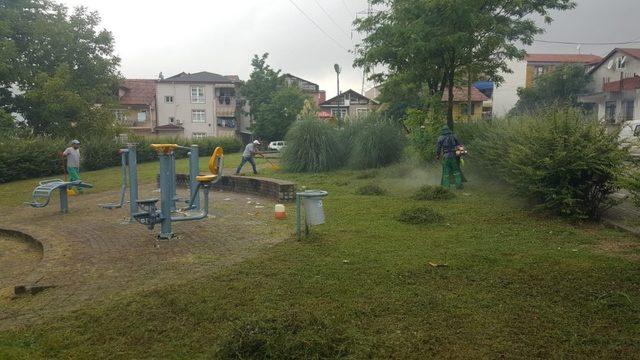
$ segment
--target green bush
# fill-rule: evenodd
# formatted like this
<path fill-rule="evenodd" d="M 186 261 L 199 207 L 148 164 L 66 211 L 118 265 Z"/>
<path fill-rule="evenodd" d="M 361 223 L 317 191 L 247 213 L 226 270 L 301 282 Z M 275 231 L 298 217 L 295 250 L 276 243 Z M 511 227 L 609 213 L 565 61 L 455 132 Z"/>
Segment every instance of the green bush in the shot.
<path fill-rule="evenodd" d="M 369 184 L 358 187 L 355 192 L 356 195 L 374 195 L 376 196 L 383 195 L 387 192 L 379 186 L 375 184 Z"/>
<path fill-rule="evenodd" d="M 402 131 L 401 127 L 391 119 L 384 118 L 377 113 L 372 112 L 354 119 L 346 125 L 342 131 L 343 143 L 347 144 L 348 164 L 350 168 L 359 169 L 378 168 L 383 167 L 397 161 L 402 159 L 406 138 Z"/>
<path fill-rule="evenodd" d="M 428 224 L 441 222 L 444 218 L 443 216 L 434 210 L 429 207 L 423 206 L 414 207 L 405 209 L 401 211 L 397 218 L 398 221 L 409 224 L 414 224 L 418 225 L 423 224 Z"/>
<path fill-rule="evenodd" d="M 441 186 L 425 185 L 417 190 L 413 195 L 414 200 L 446 200 L 455 197 L 454 193 L 448 189 Z"/>
<path fill-rule="evenodd" d="M 307 116 L 293 123 L 285 138 L 287 145 L 284 149 L 282 157 L 282 161 L 285 169 L 292 172 L 322 172 L 338 168 L 344 164 L 344 148 L 339 139 L 338 131 L 330 125 L 312 116 Z"/>
<path fill-rule="evenodd" d="M 68 145 L 69 139 L 42 137 L 35 137 L 31 138 L 0 138 L 0 183 L 31 178 L 40 178 L 63 174 L 63 164 L 59 155 Z M 157 160 L 157 153 L 149 147 L 151 143 L 177 143 L 183 146 L 188 146 L 194 143 L 199 145 L 200 156 L 206 156 L 211 154 L 216 146 L 222 146 L 227 154 L 239 151 L 242 145 L 236 138 L 208 138 L 193 140 L 181 138 L 149 138 L 132 136 L 129 140 L 137 144 L 137 154 L 139 163 Z M 95 170 L 120 165 L 120 158 L 117 154 L 117 150 L 125 145 L 117 143 L 115 139 L 102 137 L 82 139 L 81 156 L 81 166 L 83 170 Z M 176 151 L 176 157 L 182 158 L 187 156 L 187 151 Z"/>
<path fill-rule="evenodd" d="M 441 133 L 442 126 L 446 124 L 446 120 L 443 115 L 444 111 L 439 111 L 437 107 L 432 111 L 423 111 L 415 109 L 408 109 L 406 118 L 404 120 L 404 124 L 409 130 L 409 138 L 412 149 L 420 160 L 428 162 L 434 162 L 436 157 L 435 148 L 437 140 Z"/>
<path fill-rule="evenodd" d="M 472 145 L 474 156 L 483 168 L 512 185 L 517 194 L 533 199 L 539 207 L 567 217 L 583 219 L 598 219 L 604 209 L 612 205 L 612 201 L 609 196 L 617 189 L 616 182 L 622 174 L 627 151 L 620 148 L 616 133 L 609 133 L 594 119 L 589 118 L 577 109 L 552 109 L 533 116 L 517 117 L 485 124 L 479 127 Z"/>

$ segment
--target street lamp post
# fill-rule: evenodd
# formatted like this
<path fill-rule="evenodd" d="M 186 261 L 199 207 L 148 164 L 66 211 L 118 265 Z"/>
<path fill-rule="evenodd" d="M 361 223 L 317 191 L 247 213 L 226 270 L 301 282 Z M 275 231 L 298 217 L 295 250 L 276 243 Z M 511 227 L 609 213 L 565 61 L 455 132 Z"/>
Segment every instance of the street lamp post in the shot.
<path fill-rule="evenodd" d="M 337 79 L 337 95 L 340 95 L 340 88 L 339 77 L 341 70 L 341 69 L 338 63 L 334 64 L 334 68 L 336 73 Z M 338 118 L 341 119 L 342 119 L 341 109 L 339 101 L 338 102 Z"/>

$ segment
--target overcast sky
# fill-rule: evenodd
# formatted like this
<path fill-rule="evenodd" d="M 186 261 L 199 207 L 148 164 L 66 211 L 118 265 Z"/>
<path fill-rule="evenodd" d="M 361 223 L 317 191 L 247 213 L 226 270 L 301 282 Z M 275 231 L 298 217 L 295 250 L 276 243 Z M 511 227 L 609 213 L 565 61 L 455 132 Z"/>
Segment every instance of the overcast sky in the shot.
<path fill-rule="evenodd" d="M 367 0 L 187 0 L 170 2 L 147 0 L 61 0 L 70 7 L 82 5 L 99 12 L 103 20 L 102 25 L 114 34 L 117 55 L 121 57 L 121 72 L 127 78 L 155 78 L 160 71 L 167 77 L 183 71 L 188 72 L 208 71 L 225 75 L 236 74 L 246 81 L 251 70 L 250 61 L 253 54 L 270 53 L 269 62 L 273 67 L 317 83 L 332 97 L 336 92 L 334 62 L 344 67 L 341 76 L 341 91 L 351 88 L 359 92 L 362 86 L 362 72 L 352 68 L 353 54 L 346 52 L 359 42 L 360 36 L 351 30 L 357 12 L 366 11 Z M 538 38 L 547 40 L 577 42 L 619 42 L 633 40 L 639 43 L 624 45 L 581 45 L 581 52 L 603 55 L 614 47 L 640 47 L 640 25 L 636 18 L 640 12 L 640 0 L 577 0 L 578 6 L 575 10 L 554 15 L 555 21 L 546 27 L 547 32 Z M 566 45 L 537 43 L 528 51 L 556 53 L 560 52 L 577 53 L 576 45 Z M 320 30 L 296 8 L 294 4 L 307 14 L 326 34 Z"/>

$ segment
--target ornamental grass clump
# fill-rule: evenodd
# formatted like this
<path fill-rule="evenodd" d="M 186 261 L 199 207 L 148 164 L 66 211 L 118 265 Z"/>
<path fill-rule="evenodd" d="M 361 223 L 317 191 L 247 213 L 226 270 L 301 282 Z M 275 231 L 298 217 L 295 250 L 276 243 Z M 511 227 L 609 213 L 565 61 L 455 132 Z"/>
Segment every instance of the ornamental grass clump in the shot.
<path fill-rule="evenodd" d="M 413 195 L 413 199 L 418 200 L 446 200 L 455 197 L 455 194 L 450 190 L 441 186 L 425 185 L 417 190 Z"/>
<path fill-rule="evenodd" d="M 322 172 L 332 170 L 342 166 L 344 162 L 344 152 L 342 144 L 339 140 L 338 130 L 326 123 L 312 116 L 307 116 L 295 122 L 288 131 L 285 138 L 287 145 L 284 149 L 282 157 L 282 161 L 285 169 L 291 172 Z"/>
<path fill-rule="evenodd" d="M 510 184 L 518 195 L 529 198 L 535 202 L 537 208 L 575 219 L 598 219 L 602 212 L 614 204 L 614 200 L 609 196 L 618 189 L 617 182 L 624 172 L 624 162 L 629 152 L 620 146 L 616 132 L 609 133 L 595 118 L 588 117 L 578 109 L 555 108 L 530 116 L 521 116 L 492 122 L 478 128 L 476 138 L 472 143 L 473 150 L 478 163 L 492 175 Z"/>
<path fill-rule="evenodd" d="M 443 216 L 434 210 L 429 207 L 423 206 L 419 206 L 402 210 L 397 217 L 397 220 L 404 223 L 417 225 L 437 223 L 441 222 L 444 218 Z"/>
<path fill-rule="evenodd" d="M 379 186 L 375 184 L 369 184 L 358 187 L 355 191 L 356 195 L 380 196 L 386 194 L 385 190 Z"/>
<path fill-rule="evenodd" d="M 359 169 L 380 168 L 400 160 L 403 155 L 406 139 L 399 124 L 390 119 L 385 118 L 377 113 L 370 113 L 357 117 L 351 120 L 342 131 L 343 143 L 347 144 L 348 166 L 354 169 Z"/>

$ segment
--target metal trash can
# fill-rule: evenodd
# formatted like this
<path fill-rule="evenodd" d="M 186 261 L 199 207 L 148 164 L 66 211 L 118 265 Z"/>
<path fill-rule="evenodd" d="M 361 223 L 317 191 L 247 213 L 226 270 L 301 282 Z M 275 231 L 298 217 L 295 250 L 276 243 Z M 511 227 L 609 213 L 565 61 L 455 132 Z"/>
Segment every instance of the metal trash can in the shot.
<path fill-rule="evenodd" d="M 325 220 L 323 205 L 323 198 L 328 195 L 328 191 L 318 190 L 308 190 L 296 193 L 297 212 L 296 216 L 297 234 L 299 239 L 301 235 L 301 201 L 304 205 L 305 217 L 305 225 L 306 233 L 308 233 L 308 227 L 310 226 L 324 224 Z"/>

